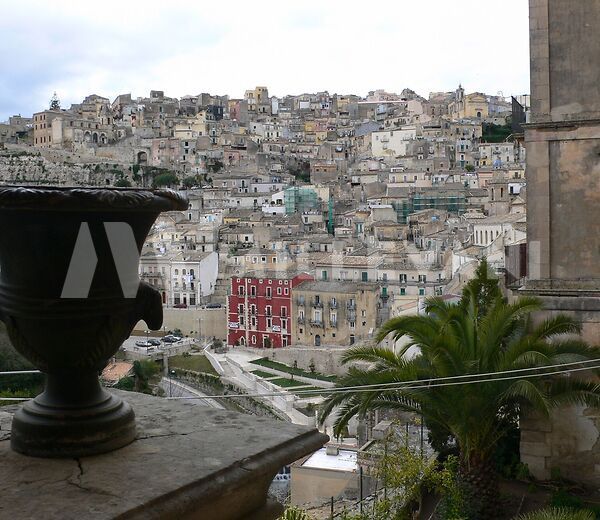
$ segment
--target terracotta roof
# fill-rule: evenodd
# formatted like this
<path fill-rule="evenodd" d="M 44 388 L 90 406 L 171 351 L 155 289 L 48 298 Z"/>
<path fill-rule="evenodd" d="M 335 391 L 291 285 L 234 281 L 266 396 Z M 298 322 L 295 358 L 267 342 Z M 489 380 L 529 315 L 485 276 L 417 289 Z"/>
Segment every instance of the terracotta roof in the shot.
<path fill-rule="evenodd" d="M 128 362 L 122 361 L 114 362 L 106 366 L 102 372 L 101 377 L 106 381 L 112 383 L 116 383 L 122 378 L 127 376 L 133 368 L 133 364 Z"/>

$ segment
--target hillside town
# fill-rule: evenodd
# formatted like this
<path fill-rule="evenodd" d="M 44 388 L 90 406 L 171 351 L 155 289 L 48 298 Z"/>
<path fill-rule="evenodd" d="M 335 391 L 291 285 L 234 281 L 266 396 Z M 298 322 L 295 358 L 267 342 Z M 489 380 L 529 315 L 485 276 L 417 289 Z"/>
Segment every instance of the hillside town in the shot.
<path fill-rule="evenodd" d="M 454 92 L 431 92 L 426 99 L 408 88 L 397 94 L 375 89 L 366 96 L 321 93 L 276 97 L 264 85 L 246 91 L 243 100 L 203 93 L 176 99 L 153 89 L 147 97 L 91 95 L 65 109 L 55 93 L 48 108 L 27 117 L 15 116 L 0 127 L 0 178 L 6 184 L 170 188 L 184 193 L 189 202 L 188 210 L 167 212 L 159 216 L 145 242 L 139 261 L 139 277 L 160 292 L 164 316 L 163 328 L 164 342 L 142 320 L 103 374 L 105 384 L 118 386 L 131 375 L 134 359 L 161 361 L 170 379 L 160 381 L 160 390 L 196 398 L 216 391 L 176 361 L 202 347 L 210 371 L 237 392 L 266 397 L 245 399 L 241 407 L 248 413 L 271 416 L 296 424 L 316 427 L 315 409 L 324 402 L 321 394 L 347 371 L 340 360 L 349 347 L 372 344 L 380 327 L 392 317 L 423 314 L 427 297 L 437 296 L 454 303 L 484 258 L 506 293 L 519 287 L 526 275 L 526 155 L 522 125 L 529 116 L 529 95 L 507 97 L 466 91 L 460 84 Z M 356 474 L 360 465 L 369 474 L 372 455 L 399 416 L 370 414 L 367 424 L 352 422 L 342 442 L 318 451 L 309 460 L 284 469 L 280 479 L 293 504 L 317 509 L 334 494 L 344 508 L 357 496 Z M 417 445 L 432 450 L 413 418 L 402 416 Z M 396 353 L 407 341 L 386 338 L 382 344 Z M 365 496 L 374 491 L 375 477 L 360 478 Z M 201 399 L 202 403 L 222 409 L 223 401 Z M 332 419 L 321 428 L 334 437 Z M 332 473 L 339 482 L 325 484 Z"/>
<path fill-rule="evenodd" d="M 597 192 L 600 97 L 592 61 L 599 51 L 600 8 L 546 0 L 530 0 L 531 92 L 480 92 L 463 82 L 447 91 L 373 90 L 364 95 L 322 92 L 276 95 L 266 84 L 245 90 L 243 98 L 205 92 L 173 98 L 167 90 L 118 94 L 98 91 L 67 107 L 60 99 L 81 99 L 58 89 L 32 114 L 15 115 L 0 123 L 0 321 L 0 374 L 9 382 L 0 389 L 0 473 L 5 501 L 0 506 L 0 518 L 198 518 L 210 520 L 371 520 L 419 518 L 430 520 L 591 520 L 600 514 L 600 387 L 597 383 L 600 353 Z M 45 273 L 41 282 L 30 275 L 38 269 Z"/>
<path fill-rule="evenodd" d="M 204 93 L 177 99 L 153 89 L 147 98 L 123 94 L 112 99 L 94 94 L 64 109 L 55 94 L 49 106 L 29 117 L 15 116 L 0 126 L 0 177 L 5 183 L 37 184 L 168 187 L 187 191 L 189 210 L 162 215 L 148 240 L 140 261 L 140 274 L 161 292 L 164 307 L 181 310 L 177 321 L 186 335 L 198 331 L 196 309 L 212 302 L 228 308 L 214 334 L 231 346 L 271 347 L 306 346 L 347 346 L 372 338 L 377 327 L 391 315 L 418 310 L 421 302 L 430 295 L 456 295 L 484 256 L 508 286 L 516 285 L 526 275 L 523 257 L 526 240 L 526 158 L 522 129 L 529 110 L 529 95 L 508 97 L 470 92 L 460 86 L 453 92 L 431 92 L 426 99 L 408 88 L 397 94 L 375 89 L 366 96 L 320 93 L 275 97 L 264 85 L 246 91 L 243 100 Z"/>

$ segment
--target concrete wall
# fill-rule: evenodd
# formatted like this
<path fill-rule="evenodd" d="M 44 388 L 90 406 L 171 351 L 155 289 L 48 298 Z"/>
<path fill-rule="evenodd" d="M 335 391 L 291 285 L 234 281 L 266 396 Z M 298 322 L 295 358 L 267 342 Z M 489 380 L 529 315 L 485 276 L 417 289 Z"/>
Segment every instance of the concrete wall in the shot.
<path fill-rule="evenodd" d="M 201 308 L 193 309 L 185 309 L 163 308 L 163 326 L 162 330 L 169 330 L 180 329 L 183 334 L 198 337 L 198 336 L 209 338 L 215 337 L 219 339 L 226 340 L 226 309 L 224 307 L 217 309 L 205 309 Z M 140 321 L 135 326 L 134 331 L 143 331 L 148 328 L 144 321 Z"/>
<path fill-rule="evenodd" d="M 358 488 L 358 473 L 312 468 L 306 468 L 299 466 L 292 466 L 291 471 L 291 504 L 296 505 L 321 504 L 327 501 L 332 497 L 337 498 L 343 493 L 355 496 Z"/>
<path fill-rule="evenodd" d="M 550 479 L 554 468 L 559 469 L 561 476 L 574 481 L 584 481 L 595 486 L 600 485 L 600 451 L 598 447 L 600 440 L 598 433 L 600 425 L 600 410 L 580 407 L 565 407 L 553 412 L 550 419 L 531 414 L 521 420 L 521 441 L 520 445 L 521 461 L 527 465 L 531 473 L 538 479 Z"/>
<path fill-rule="evenodd" d="M 341 355 L 347 350 L 343 348 L 336 348 L 284 347 L 286 348 L 268 349 L 257 349 L 257 354 L 263 354 L 270 359 L 284 363 L 292 367 L 295 360 L 299 369 L 309 370 L 309 366 L 313 360 L 317 371 L 326 374 L 343 375 L 346 371 L 346 367 L 341 364 Z"/>

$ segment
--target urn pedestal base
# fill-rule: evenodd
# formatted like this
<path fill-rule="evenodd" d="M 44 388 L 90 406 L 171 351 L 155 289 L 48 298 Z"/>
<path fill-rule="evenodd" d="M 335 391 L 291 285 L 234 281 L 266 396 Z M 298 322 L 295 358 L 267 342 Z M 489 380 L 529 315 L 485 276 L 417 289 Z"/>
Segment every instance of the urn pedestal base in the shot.
<path fill-rule="evenodd" d="M 11 447 L 16 451 L 29 456 L 56 458 L 75 458 L 108 452 L 125 446 L 133 441 L 136 435 L 135 416 L 131 406 L 113 394 L 107 392 L 100 386 L 97 374 L 93 373 L 48 375 L 45 391 L 15 413 L 12 424 Z"/>

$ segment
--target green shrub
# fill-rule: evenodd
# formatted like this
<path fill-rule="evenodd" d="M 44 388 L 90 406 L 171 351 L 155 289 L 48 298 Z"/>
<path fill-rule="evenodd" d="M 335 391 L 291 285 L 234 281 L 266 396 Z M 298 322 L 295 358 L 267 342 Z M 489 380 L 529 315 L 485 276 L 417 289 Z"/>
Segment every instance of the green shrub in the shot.
<path fill-rule="evenodd" d="M 559 508 L 571 508 L 578 509 L 583 506 L 583 501 L 578 497 L 568 494 L 564 489 L 560 489 L 553 495 L 550 504 L 551 506 Z"/>
<path fill-rule="evenodd" d="M 285 510 L 283 514 L 280 518 L 280 520 L 311 520 L 311 518 L 305 511 L 293 506 L 290 506 Z"/>
<path fill-rule="evenodd" d="M 159 187 L 164 186 L 177 185 L 179 181 L 177 177 L 174 173 L 170 172 L 168 173 L 162 173 L 154 177 L 153 182 L 153 187 Z"/>
<path fill-rule="evenodd" d="M 517 520 L 595 520 L 595 516 L 591 511 L 585 510 L 578 511 L 568 508 L 553 508 L 549 509 L 546 509 L 531 513 L 526 514 L 519 516 Z"/>

